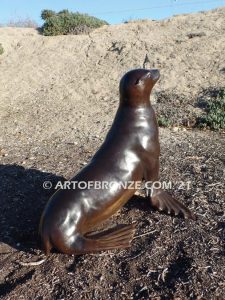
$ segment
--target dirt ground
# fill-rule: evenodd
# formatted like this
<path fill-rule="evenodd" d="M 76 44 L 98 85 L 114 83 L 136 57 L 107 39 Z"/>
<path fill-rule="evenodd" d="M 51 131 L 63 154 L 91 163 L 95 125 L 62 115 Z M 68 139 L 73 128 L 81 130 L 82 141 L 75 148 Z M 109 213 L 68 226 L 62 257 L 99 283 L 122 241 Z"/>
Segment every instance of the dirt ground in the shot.
<path fill-rule="evenodd" d="M 225 299 L 225 250 L 224 185 L 225 137 L 224 132 L 203 131 L 181 126 L 192 122 L 201 111 L 198 105 L 199 99 L 208 97 L 209 91 L 223 87 L 225 74 L 224 54 L 225 50 L 225 8 L 205 13 L 179 16 L 163 21 L 146 21 L 103 27 L 86 36 L 42 37 L 34 29 L 0 28 L 0 42 L 6 51 L 0 58 L 0 199 L 1 216 L 0 221 L 0 299 L 190 299 Z M 108 227 L 122 223 L 136 222 L 136 233 L 130 249 L 112 251 L 74 257 L 56 253 L 51 254 L 45 262 L 37 266 L 30 266 L 25 264 L 45 258 L 39 246 L 37 232 L 41 212 L 54 189 L 43 189 L 44 181 L 57 182 L 73 176 L 90 159 L 101 144 L 112 122 L 118 103 L 118 83 L 121 75 L 129 69 L 143 66 L 160 68 L 162 78 L 155 88 L 152 101 L 158 114 L 165 113 L 177 127 L 160 128 L 161 156 L 161 180 L 173 183 L 170 193 L 189 207 L 198 216 L 196 221 L 186 220 L 154 211 L 150 206 L 148 199 L 140 195 L 134 196 L 122 210 L 106 223 Z"/>

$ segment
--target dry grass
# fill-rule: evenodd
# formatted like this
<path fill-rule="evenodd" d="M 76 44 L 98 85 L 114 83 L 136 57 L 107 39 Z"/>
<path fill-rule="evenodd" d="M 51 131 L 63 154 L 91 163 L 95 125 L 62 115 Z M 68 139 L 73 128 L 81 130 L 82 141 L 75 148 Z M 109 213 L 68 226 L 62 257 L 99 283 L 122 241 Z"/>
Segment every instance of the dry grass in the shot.
<path fill-rule="evenodd" d="M 38 26 L 37 22 L 28 17 L 26 18 L 11 19 L 6 25 L 7 27 L 11 27 L 28 28 L 38 28 Z"/>

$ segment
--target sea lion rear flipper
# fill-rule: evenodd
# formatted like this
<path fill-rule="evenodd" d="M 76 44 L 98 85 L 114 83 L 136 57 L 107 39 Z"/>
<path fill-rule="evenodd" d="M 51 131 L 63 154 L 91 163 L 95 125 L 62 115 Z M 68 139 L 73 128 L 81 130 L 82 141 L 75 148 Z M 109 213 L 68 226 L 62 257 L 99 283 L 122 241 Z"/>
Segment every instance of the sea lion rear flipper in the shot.
<path fill-rule="evenodd" d="M 150 202 L 151 202 L 152 206 L 156 208 L 161 211 L 167 211 L 169 214 L 174 211 L 175 215 L 179 215 L 181 213 L 186 219 L 190 219 L 195 220 L 196 218 L 190 210 L 183 204 L 177 200 L 175 199 L 169 194 L 161 189 L 157 189 L 153 188 L 153 190 Z"/>
<path fill-rule="evenodd" d="M 100 233 L 94 234 L 87 234 L 84 238 L 84 253 L 88 253 L 93 252 L 108 250 L 119 248 L 127 248 L 129 247 L 134 235 L 135 225 L 133 224 L 129 224 L 131 225 L 120 225 L 115 228 Z"/>

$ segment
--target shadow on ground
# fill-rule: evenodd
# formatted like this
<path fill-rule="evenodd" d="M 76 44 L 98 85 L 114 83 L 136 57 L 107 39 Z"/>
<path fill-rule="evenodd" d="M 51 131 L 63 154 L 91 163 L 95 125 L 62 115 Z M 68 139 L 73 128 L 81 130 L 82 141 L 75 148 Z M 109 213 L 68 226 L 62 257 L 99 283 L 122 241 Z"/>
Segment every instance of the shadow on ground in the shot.
<path fill-rule="evenodd" d="M 1 234 L 0 243 L 2 242 L 11 246 L 14 248 L 28 252 L 32 251 L 32 249 L 39 248 L 38 243 L 38 225 L 42 211 L 48 199 L 54 193 L 54 188 L 48 189 L 43 189 L 43 183 L 46 181 L 51 181 L 53 188 L 57 182 L 65 179 L 50 173 L 46 173 L 35 169 L 25 169 L 24 167 L 16 165 L 0 165 L 0 201 L 1 213 L 0 228 Z"/>

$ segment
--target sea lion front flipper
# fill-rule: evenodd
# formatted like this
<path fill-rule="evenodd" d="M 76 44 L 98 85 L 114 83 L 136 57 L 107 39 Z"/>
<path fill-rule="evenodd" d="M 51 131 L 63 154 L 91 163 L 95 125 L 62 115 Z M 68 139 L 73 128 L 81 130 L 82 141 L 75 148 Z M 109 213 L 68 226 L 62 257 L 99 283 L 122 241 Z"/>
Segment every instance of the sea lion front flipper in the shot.
<path fill-rule="evenodd" d="M 173 211 L 175 215 L 179 215 L 181 213 L 186 219 L 190 219 L 195 220 L 196 218 L 190 210 L 183 204 L 177 200 L 175 199 L 169 194 L 161 189 L 157 189 L 153 188 L 151 199 L 150 201 L 153 207 L 154 207 L 161 211 L 166 211 L 170 214 Z"/>

